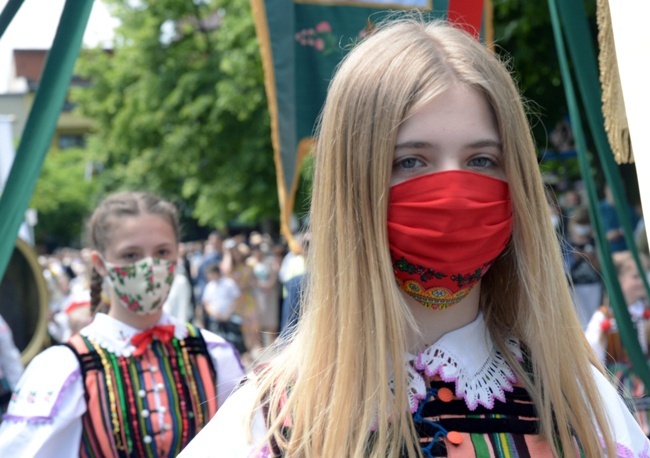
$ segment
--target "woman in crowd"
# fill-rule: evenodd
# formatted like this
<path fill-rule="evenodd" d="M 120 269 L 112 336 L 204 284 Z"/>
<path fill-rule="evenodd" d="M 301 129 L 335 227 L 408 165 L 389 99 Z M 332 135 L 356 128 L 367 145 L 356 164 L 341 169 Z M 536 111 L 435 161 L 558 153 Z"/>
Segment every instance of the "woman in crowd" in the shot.
<path fill-rule="evenodd" d="M 606 365 L 609 370 L 616 378 L 627 394 L 638 405 L 635 414 L 638 421 L 646 435 L 650 435 L 650 401 L 643 383 L 633 372 L 631 363 L 623 347 L 613 311 L 610 306 L 604 305 L 594 312 L 585 332 L 587 339 L 594 350 L 601 363 Z M 619 283 L 631 318 L 637 333 L 640 346 L 643 353 L 647 358 L 649 352 L 650 316 L 650 307 L 643 282 L 631 252 L 627 251 L 613 253 L 613 260 L 617 273 Z M 640 253 L 642 261 L 646 270 L 650 269 L 647 256 Z"/>
<path fill-rule="evenodd" d="M 109 197 L 96 209 L 89 222 L 88 231 L 93 249 L 92 258 L 94 269 L 91 287 L 91 306 L 95 315 L 93 322 L 71 338 L 67 344 L 49 348 L 33 359 L 16 388 L 0 431 L 0 456 L 12 457 L 147 456 L 175 456 L 213 416 L 242 376 L 242 369 L 235 351 L 220 337 L 185 323 L 179 323 L 163 312 L 162 307 L 174 278 L 179 232 L 176 210 L 173 205 L 153 195 L 142 193 L 121 193 Z"/>
<path fill-rule="evenodd" d="M 582 328 L 586 329 L 588 323 L 596 309 L 602 304 L 603 294 L 603 283 L 599 268 L 600 264 L 598 259 L 587 207 L 583 206 L 575 208 L 573 214 L 568 223 L 566 254 L 567 273 L 571 280 L 573 287 L 572 294 L 574 298 L 574 302 Z"/>
<path fill-rule="evenodd" d="M 276 260 L 275 256 L 272 256 L 268 247 L 266 244 L 252 246 L 251 255 L 251 265 L 255 279 L 254 295 L 257 303 L 259 316 L 260 333 L 260 339 L 263 345 L 266 346 L 273 342 L 277 336 L 279 328 L 280 310 L 280 285 L 278 279 L 279 264 Z"/>
<path fill-rule="evenodd" d="M 244 361 L 247 362 L 258 353 L 262 346 L 260 335 L 259 314 L 258 306 L 253 293 L 256 281 L 252 268 L 245 262 L 250 252 L 250 248 L 243 242 L 237 242 L 234 237 L 224 242 L 224 255 L 221 264 L 221 272 L 235 281 L 240 292 L 237 302 L 235 314 L 242 320 L 241 327 L 244 338 L 244 344 L 249 354 L 245 355 Z"/>
<path fill-rule="evenodd" d="M 331 83 L 316 138 L 308 277 L 301 318 L 291 340 L 271 362 L 258 368 L 181 456 L 391 457 L 632 456 L 650 453 L 650 444 L 605 376 L 583 337 L 565 278 L 559 247 L 550 219 L 534 146 L 521 99 L 509 73 L 493 54 L 464 32 L 444 24 L 399 20 L 380 26 L 348 54 Z"/>

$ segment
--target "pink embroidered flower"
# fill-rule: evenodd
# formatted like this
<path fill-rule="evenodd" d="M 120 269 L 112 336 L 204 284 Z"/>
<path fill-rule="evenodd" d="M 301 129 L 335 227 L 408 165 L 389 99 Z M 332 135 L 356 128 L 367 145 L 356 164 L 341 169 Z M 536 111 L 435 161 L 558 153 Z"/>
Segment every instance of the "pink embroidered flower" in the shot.
<path fill-rule="evenodd" d="M 328 33 L 332 31 L 331 25 L 326 21 L 321 21 L 323 22 L 318 23 L 315 28 L 318 33 Z"/>
<path fill-rule="evenodd" d="M 323 51 L 324 49 L 324 43 L 323 39 L 319 38 L 315 40 L 314 45 L 315 49 L 319 51 Z"/>

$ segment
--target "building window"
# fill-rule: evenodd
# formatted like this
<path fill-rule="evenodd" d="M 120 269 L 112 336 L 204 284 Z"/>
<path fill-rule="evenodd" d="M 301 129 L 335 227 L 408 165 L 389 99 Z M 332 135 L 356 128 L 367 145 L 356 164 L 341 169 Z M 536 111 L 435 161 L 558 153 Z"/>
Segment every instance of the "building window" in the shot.
<path fill-rule="evenodd" d="M 58 146 L 60 150 L 76 147 L 81 148 L 85 148 L 85 139 L 83 135 L 79 134 L 61 134 L 58 138 Z"/>

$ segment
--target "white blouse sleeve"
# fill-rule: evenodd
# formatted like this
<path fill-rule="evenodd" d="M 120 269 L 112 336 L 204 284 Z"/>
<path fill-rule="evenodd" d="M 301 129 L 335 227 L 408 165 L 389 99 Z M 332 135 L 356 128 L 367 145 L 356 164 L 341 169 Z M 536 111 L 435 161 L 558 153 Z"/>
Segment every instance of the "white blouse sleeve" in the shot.
<path fill-rule="evenodd" d="M 244 373 L 244 369 L 241 363 L 238 352 L 231 344 L 221 337 L 211 332 L 204 330 L 200 330 L 205 341 L 217 374 L 217 390 L 218 406 L 222 406 L 226 400 L 239 384 L 243 377 Z"/>
<path fill-rule="evenodd" d="M 35 357 L 26 370 L 15 389 L 0 428 L 0 457 L 26 457 L 43 458 L 55 456 L 59 458 L 78 457 L 82 430 L 81 418 L 86 409 L 84 397 L 83 379 L 76 357 L 68 347 L 56 346 L 48 349 Z"/>
<path fill-rule="evenodd" d="M 260 458 L 269 456 L 268 448 L 262 446 L 266 431 L 263 415 L 260 408 L 256 410 L 250 430 L 246 420 L 248 414 L 252 409 L 257 393 L 252 383 L 247 383 L 233 394 L 224 405 L 220 408 L 212 419 L 180 454 L 178 458 Z"/>
<path fill-rule="evenodd" d="M 612 434 L 616 444 L 618 457 L 633 458 L 650 457 L 650 442 L 641 429 L 639 425 L 616 390 L 602 373 L 593 366 L 594 379 L 603 400 L 605 409 L 612 429 Z"/>

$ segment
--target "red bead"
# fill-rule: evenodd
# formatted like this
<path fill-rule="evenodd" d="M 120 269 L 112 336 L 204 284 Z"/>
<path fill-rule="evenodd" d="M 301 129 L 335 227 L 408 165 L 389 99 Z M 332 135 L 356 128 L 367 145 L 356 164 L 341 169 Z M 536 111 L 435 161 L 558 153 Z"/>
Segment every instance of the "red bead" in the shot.
<path fill-rule="evenodd" d="M 606 333 L 610 331 L 612 327 L 612 324 L 610 319 L 608 317 L 601 322 L 601 330 Z"/>

